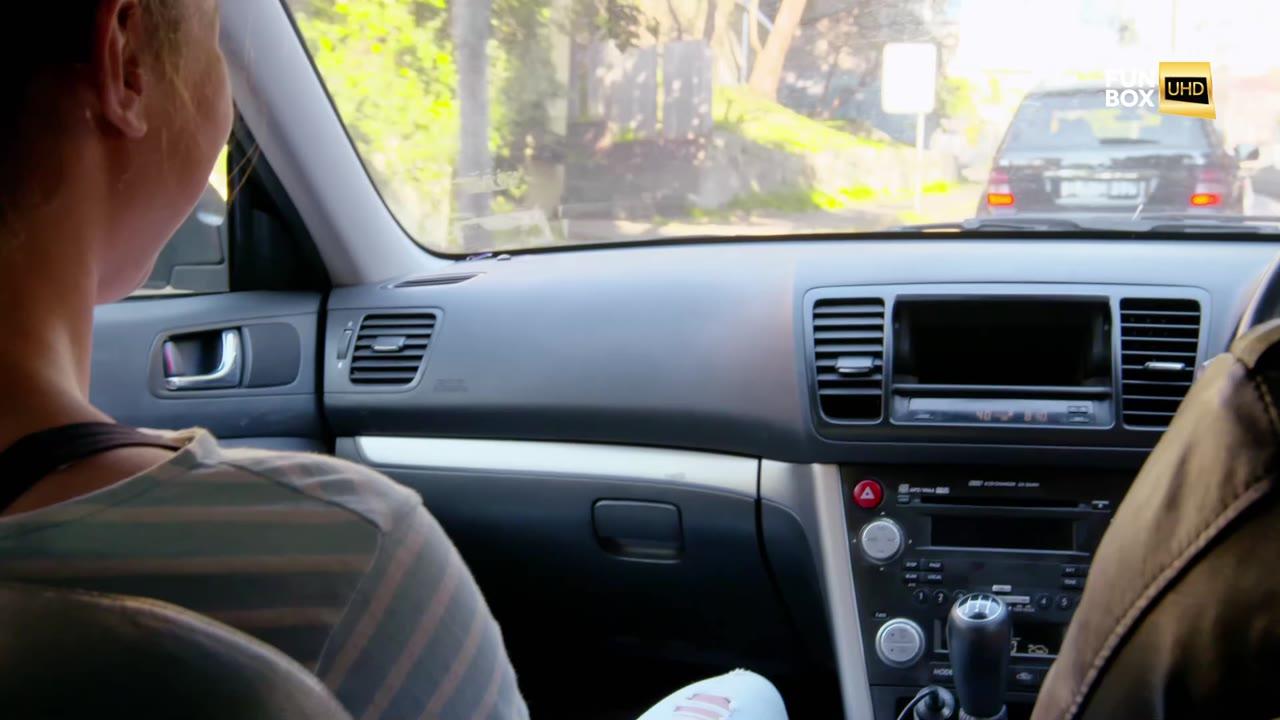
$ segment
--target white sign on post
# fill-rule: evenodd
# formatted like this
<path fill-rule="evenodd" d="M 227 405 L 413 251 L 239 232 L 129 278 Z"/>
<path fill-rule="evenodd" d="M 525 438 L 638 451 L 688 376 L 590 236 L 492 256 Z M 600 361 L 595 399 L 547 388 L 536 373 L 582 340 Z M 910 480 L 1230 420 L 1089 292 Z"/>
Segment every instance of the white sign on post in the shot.
<path fill-rule="evenodd" d="M 936 103 L 936 83 L 938 64 L 938 47 L 931 43 L 887 43 L 884 47 L 882 60 L 881 101 L 883 111 L 889 114 L 916 114 L 916 155 L 914 207 L 917 212 L 922 211 L 923 163 L 925 116 L 934 111 Z"/>
<path fill-rule="evenodd" d="M 938 60 L 937 45 L 930 43 L 889 43 L 884 46 L 882 62 L 881 95 L 883 111 L 890 114 L 929 114 L 935 109 Z"/>

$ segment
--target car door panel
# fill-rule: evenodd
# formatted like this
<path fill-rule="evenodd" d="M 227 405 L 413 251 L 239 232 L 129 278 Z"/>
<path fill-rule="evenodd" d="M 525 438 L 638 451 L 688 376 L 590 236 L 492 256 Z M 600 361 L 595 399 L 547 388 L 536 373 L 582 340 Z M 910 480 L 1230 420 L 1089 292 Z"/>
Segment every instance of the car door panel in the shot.
<path fill-rule="evenodd" d="M 101 307 L 96 311 L 90 400 L 122 423 L 148 427 L 163 428 L 206 427 L 221 438 L 258 439 L 257 445 L 298 449 L 320 447 L 324 434 L 316 392 L 315 364 L 321 295 L 317 293 L 246 292 L 229 294 L 138 299 Z M 183 344 L 196 347 L 202 337 L 217 337 L 230 330 L 237 336 L 238 366 L 234 387 L 175 389 L 167 380 L 178 373 L 171 352 Z M 182 374 L 198 376 L 201 371 L 194 368 Z M 166 341 L 174 341 L 174 347 L 166 348 Z"/>

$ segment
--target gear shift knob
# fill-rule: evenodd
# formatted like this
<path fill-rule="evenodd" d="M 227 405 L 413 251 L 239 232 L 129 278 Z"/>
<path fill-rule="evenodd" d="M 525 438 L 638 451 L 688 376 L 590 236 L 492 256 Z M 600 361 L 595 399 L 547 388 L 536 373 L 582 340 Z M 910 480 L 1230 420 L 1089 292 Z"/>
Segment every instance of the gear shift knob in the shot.
<path fill-rule="evenodd" d="M 968 594 L 958 600 L 949 613 L 947 625 L 947 638 L 961 720 L 1002 719 L 1008 717 L 1005 705 L 1006 677 L 1010 654 L 1011 621 L 1007 607 L 998 597 L 984 593 Z"/>

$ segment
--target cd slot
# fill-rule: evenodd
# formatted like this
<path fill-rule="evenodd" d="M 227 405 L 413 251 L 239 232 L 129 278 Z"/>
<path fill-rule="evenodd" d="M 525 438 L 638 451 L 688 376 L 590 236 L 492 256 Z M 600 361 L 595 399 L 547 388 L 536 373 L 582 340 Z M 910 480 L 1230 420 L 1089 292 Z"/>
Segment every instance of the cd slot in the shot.
<path fill-rule="evenodd" d="M 972 508 L 992 507 L 1013 508 L 1030 510 L 1043 509 L 1076 509 L 1080 508 L 1080 503 L 1074 500 L 1062 500 L 1047 498 L 1037 498 L 1031 502 L 1021 498 L 983 497 L 979 498 L 944 495 L 922 495 L 917 496 L 917 502 L 923 505 L 946 506 L 960 506 Z"/>
<path fill-rule="evenodd" d="M 919 397 L 1020 398 L 1046 398 L 1051 399 L 1074 398 L 1097 398 L 1110 399 L 1113 394 L 1113 389 L 1110 385 L 1096 386 L 1019 386 L 997 385 L 931 385 L 912 383 L 895 383 L 892 389 L 895 395 Z"/>

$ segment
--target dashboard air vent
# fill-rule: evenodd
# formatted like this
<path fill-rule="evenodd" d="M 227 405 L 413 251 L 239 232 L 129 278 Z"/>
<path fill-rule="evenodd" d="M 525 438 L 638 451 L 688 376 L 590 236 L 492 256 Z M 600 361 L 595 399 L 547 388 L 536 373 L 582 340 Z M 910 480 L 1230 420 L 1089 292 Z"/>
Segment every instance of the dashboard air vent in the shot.
<path fill-rule="evenodd" d="M 476 277 L 480 274 L 478 273 L 463 274 L 431 275 L 412 278 L 399 282 L 392 286 L 395 288 L 407 288 L 452 285 L 461 283 Z"/>
<path fill-rule="evenodd" d="M 815 302 L 813 321 L 814 355 L 818 398 L 822 413 L 826 418 L 836 421 L 877 421 L 882 417 L 884 384 L 885 320 L 884 302 L 878 298 L 868 299 L 823 299 Z"/>
<path fill-rule="evenodd" d="M 364 385 L 403 386 L 411 384 L 417 376 L 421 367 L 437 321 L 437 316 L 429 311 L 403 314 L 375 314 L 366 316 L 361 324 L 354 344 L 350 369 L 350 379 L 353 384 Z"/>
<path fill-rule="evenodd" d="M 1150 299 L 1126 298 L 1120 304 L 1122 407 L 1123 422 L 1130 427 L 1167 428 L 1192 383 L 1197 365 L 1201 314 L 1200 304 L 1194 300 Z"/>

